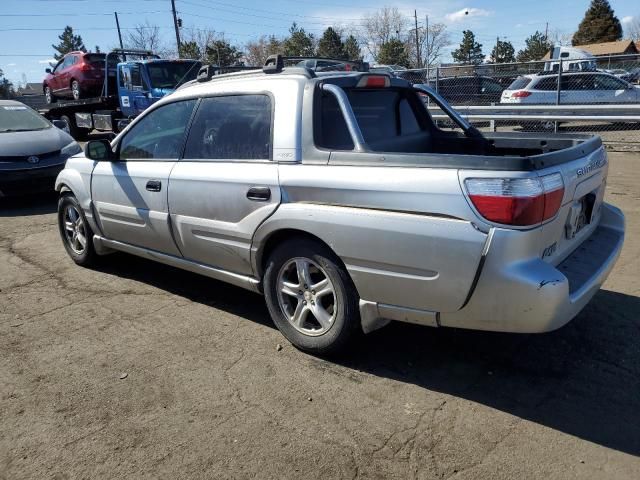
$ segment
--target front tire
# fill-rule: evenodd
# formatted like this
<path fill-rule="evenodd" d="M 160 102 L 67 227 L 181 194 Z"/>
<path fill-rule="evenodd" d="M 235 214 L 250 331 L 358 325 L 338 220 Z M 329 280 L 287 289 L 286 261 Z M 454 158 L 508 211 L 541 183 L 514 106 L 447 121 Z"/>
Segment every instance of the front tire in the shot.
<path fill-rule="evenodd" d="M 50 87 L 46 86 L 44 90 L 45 98 L 47 104 L 52 104 L 56 102 L 56 99 Z"/>
<path fill-rule="evenodd" d="M 283 335 L 297 348 L 315 354 L 333 354 L 343 350 L 354 337 L 361 331 L 358 304 L 358 294 L 348 274 L 336 256 L 325 245 L 313 240 L 301 238 L 284 243 L 275 249 L 268 259 L 264 279 L 264 288 L 267 306 L 274 322 Z"/>
<path fill-rule="evenodd" d="M 94 248 L 93 241 L 93 231 L 89 225 L 80 205 L 74 195 L 67 194 L 60 197 L 58 204 L 58 221 L 59 231 L 64 247 L 68 254 L 76 264 L 87 267 L 95 264 L 97 255 Z"/>

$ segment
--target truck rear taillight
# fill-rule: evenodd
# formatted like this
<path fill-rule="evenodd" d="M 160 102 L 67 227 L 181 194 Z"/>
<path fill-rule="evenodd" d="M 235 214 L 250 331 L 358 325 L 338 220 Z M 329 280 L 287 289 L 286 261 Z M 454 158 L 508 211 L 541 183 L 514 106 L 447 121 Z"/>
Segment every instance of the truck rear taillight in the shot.
<path fill-rule="evenodd" d="M 512 98 L 525 98 L 531 95 L 531 92 L 527 91 L 515 91 L 517 92 L 513 92 L 511 95 Z"/>
<path fill-rule="evenodd" d="M 492 222 L 508 225 L 519 226 L 532 226 L 540 223 L 556 215 L 560 207 L 564 193 L 564 186 L 560 172 L 537 178 L 470 178 L 465 180 L 465 186 L 473 204 L 482 217 Z"/>

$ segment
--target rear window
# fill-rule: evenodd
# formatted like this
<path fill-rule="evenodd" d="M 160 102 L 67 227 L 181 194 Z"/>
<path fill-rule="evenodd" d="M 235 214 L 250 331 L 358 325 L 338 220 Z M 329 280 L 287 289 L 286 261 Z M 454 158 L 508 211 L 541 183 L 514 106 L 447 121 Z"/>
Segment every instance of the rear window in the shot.
<path fill-rule="evenodd" d="M 511 84 L 508 88 L 508 90 L 518 90 L 526 88 L 530 83 L 532 79 L 525 77 L 517 77 Z"/>
<path fill-rule="evenodd" d="M 106 55 L 104 54 L 100 54 L 95 53 L 91 54 L 86 54 L 84 57 L 85 62 L 89 63 L 93 66 L 97 68 L 104 68 L 104 64 Z"/>
<path fill-rule="evenodd" d="M 406 96 L 406 91 L 389 89 L 380 90 L 366 89 L 345 89 L 365 141 L 369 144 L 377 143 L 422 131 L 417 115 Z M 329 93 L 323 93 L 321 97 L 320 116 L 316 132 L 316 143 L 323 148 L 342 150 L 352 150 L 354 146 L 343 116 L 335 97 Z"/>

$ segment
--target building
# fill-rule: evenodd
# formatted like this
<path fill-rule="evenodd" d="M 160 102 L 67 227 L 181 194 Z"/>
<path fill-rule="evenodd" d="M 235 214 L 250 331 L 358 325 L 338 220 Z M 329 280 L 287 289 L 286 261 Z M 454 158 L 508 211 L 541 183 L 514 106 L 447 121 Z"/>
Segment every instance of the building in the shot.
<path fill-rule="evenodd" d="M 43 88 L 41 83 L 26 83 L 25 87 L 19 87 L 17 90 L 17 96 L 24 96 L 43 95 Z"/>

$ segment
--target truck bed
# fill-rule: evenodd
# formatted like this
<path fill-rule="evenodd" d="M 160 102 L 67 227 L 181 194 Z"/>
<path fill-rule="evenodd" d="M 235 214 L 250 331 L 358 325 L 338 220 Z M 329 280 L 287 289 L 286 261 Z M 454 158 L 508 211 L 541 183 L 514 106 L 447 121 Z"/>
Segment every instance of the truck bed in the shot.
<path fill-rule="evenodd" d="M 379 164 L 420 167 L 456 168 L 509 171 L 533 171 L 573 161 L 586 156 L 600 148 L 602 144 L 601 139 L 595 136 L 572 134 L 548 134 L 509 132 L 484 134 L 483 138 L 470 138 L 462 134 L 446 132 L 442 135 L 430 137 L 422 133 L 393 140 L 395 141 L 371 142 L 368 146 L 374 151 L 363 154 L 335 151 L 331 153 L 330 164 Z"/>

